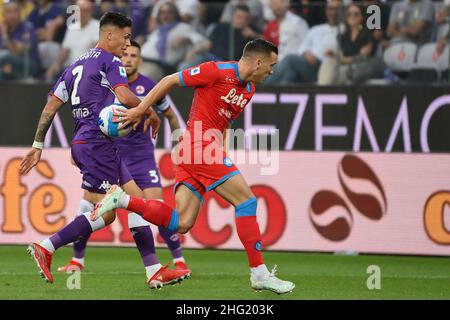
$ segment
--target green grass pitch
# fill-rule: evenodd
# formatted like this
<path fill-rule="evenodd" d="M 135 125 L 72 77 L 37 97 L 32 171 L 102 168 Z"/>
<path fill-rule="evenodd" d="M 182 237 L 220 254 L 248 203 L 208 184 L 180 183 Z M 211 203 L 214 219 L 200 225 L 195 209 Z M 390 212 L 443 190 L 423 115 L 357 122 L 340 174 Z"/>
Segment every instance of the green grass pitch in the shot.
<path fill-rule="evenodd" d="M 450 258 L 442 257 L 418 257 L 370 255 L 348 256 L 314 253 L 264 252 L 266 263 L 271 268 L 275 263 L 279 267 L 278 275 L 282 278 L 295 282 L 297 287 L 291 294 L 279 295 L 269 292 L 254 292 L 249 286 L 249 272 L 244 251 L 207 250 L 184 250 L 185 256 L 193 272 L 192 277 L 179 285 L 167 286 L 161 290 L 153 291 L 146 287 L 144 271 L 136 248 L 119 248 L 89 247 L 87 251 L 87 267 L 80 277 L 81 289 L 69 290 L 66 285 L 69 274 L 59 274 L 55 271 L 57 267 L 67 262 L 71 255 L 71 247 L 62 248 L 54 255 L 53 266 L 55 280 L 54 284 L 47 284 L 39 276 L 34 262 L 26 253 L 26 246 L 0 246 L 0 299 L 149 299 L 153 300 L 164 299 L 178 300 L 189 299 L 206 299 L 223 300 L 248 299 L 257 300 L 278 299 L 283 300 L 320 299 L 450 299 Z M 374 264 L 381 268 L 381 289 L 369 290 L 367 286 L 367 267 Z M 158 249 L 157 253 L 161 263 L 172 261 L 168 249 Z"/>

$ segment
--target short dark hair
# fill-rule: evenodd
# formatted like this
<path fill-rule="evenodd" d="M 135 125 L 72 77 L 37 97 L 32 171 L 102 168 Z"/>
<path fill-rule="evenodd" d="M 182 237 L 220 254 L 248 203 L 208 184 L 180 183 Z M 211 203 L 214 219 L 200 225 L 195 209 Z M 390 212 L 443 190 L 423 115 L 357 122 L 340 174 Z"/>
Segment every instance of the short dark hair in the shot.
<path fill-rule="evenodd" d="M 131 27 L 132 25 L 132 20 L 127 16 L 121 13 L 115 12 L 107 12 L 101 17 L 100 22 L 100 29 L 104 26 L 109 25 L 116 26 L 122 29 L 126 27 Z"/>
<path fill-rule="evenodd" d="M 249 41 L 245 46 L 243 52 L 243 56 L 246 57 L 253 54 L 262 54 L 268 56 L 270 56 L 272 52 L 273 52 L 278 55 L 278 48 L 272 43 L 263 39 L 254 39 L 256 40 Z"/>
<path fill-rule="evenodd" d="M 241 10 L 239 11 L 243 11 L 249 14 L 251 13 L 249 6 L 245 4 L 238 4 L 234 6 L 234 11 Z"/>
<path fill-rule="evenodd" d="M 139 50 L 140 52 L 141 48 L 141 47 L 139 43 L 134 40 L 131 40 L 130 43 L 132 47 L 137 47 Z"/>

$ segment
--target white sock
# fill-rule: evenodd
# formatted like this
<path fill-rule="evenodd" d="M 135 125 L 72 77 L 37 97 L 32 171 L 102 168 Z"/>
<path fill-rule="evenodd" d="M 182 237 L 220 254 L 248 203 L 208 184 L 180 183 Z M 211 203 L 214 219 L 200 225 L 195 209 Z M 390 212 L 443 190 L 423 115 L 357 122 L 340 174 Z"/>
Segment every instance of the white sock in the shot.
<path fill-rule="evenodd" d="M 251 272 L 258 277 L 263 277 L 269 274 L 271 274 L 270 273 L 265 264 L 262 264 L 256 267 L 251 268 Z"/>
<path fill-rule="evenodd" d="M 72 257 L 72 260 L 79 263 L 83 266 L 84 266 L 84 257 L 82 258 L 78 258 Z"/>
<path fill-rule="evenodd" d="M 160 263 L 149 266 L 146 266 L 145 269 L 146 271 L 147 279 L 149 279 L 163 266 Z"/>
<path fill-rule="evenodd" d="M 89 211 L 84 213 L 80 214 L 83 215 L 84 215 L 88 221 L 91 227 L 93 232 L 102 228 L 105 227 L 105 223 L 103 219 L 103 217 L 98 218 L 97 220 L 93 221 L 90 218 L 91 212 Z"/>
<path fill-rule="evenodd" d="M 121 208 L 127 208 L 130 200 L 130 196 L 126 194 L 123 194 L 118 200 L 118 206 Z"/>
<path fill-rule="evenodd" d="M 175 258 L 173 259 L 173 263 L 180 262 L 186 263 L 185 262 L 185 261 L 184 257 L 178 257 L 180 258 Z"/>
<path fill-rule="evenodd" d="M 50 238 L 47 238 L 40 242 L 40 245 L 50 252 L 50 253 L 54 253 L 55 251 L 55 249 L 51 241 L 50 242 Z"/>

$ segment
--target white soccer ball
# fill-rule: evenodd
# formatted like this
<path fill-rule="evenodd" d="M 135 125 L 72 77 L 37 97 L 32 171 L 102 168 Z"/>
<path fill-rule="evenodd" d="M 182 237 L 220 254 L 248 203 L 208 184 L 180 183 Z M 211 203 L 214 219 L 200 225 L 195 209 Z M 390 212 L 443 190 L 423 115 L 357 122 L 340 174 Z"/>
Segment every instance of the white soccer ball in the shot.
<path fill-rule="evenodd" d="M 100 113 L 98 120 L 98 124 L 102 132 L 106 135 L 113 138 L 118 137 L 122 137 L 128 134 L 132 129 L 131 125 L 121 129 L 118 128 L 121 123 L 112 121 L 117 118 L 114 114 L 114 110 L 124 110 L 128 109 L 123 105 L 119 104 L 113 104 L 103 108 Z"/>

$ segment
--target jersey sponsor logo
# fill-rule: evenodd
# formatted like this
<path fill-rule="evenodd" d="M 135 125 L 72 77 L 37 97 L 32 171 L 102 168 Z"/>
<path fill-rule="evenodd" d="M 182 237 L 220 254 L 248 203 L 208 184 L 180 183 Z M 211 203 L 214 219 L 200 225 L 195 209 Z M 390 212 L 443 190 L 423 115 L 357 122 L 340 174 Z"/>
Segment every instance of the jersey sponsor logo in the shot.
<path fill-rule="evenodd" d="M 81 119 L 87 117 L 90 113 L 89 109 L 87 108 L 76 108 L 72 110 L 72 114 L 74 119 Z"/>
<path fill-rule="evenodd" d="M 193 76 L 200 73 L 200 67 L 195 67 L 197 68 L 194 68 L 190 70 L 190 75 Z"/>
<path fill-rule="evenodd" d="M 219 109 L 218 113 L 220 114 L 218 115 L 224 116 L 228 119 L 232 119 L 231 118 L 232 115 L 230 111 L 225 109 L 226 108 L 222 108 L 220 109 Z"/>
<path fill-rule="evenodd" d="M 123 66 L 119 66 L 119 71 L 121 76 L 126 78 L 127 77 L 126 70 Z"/>
<path fill-rule="evenodd" d="M 100 186 L 99 189 L 102 189 L 106 191 L 110 189 L 109 188 L 111 187 L 111 185 L 109 181 L 105 181 L 105 179 Z"/>
<path fill-rule="evenodd" d="M 236 105 L 242 108 L 244 108 L 248 101 L 247 99 L 243 99 L 244 95 L 242 93 L 239 95 L 237 95 L 237 92 L 235 88 L 232 88 L 228 93 L 226 96 L 221 96 L 220 99 L 225 101 L 227 103 Z"/>
<path fill-rule="evenodd" d="M 233 166 L 233 162 L 232 161 L 229 157 L 225 157 L 223 161 L 223 162 L 226 167 L 230 167 Z"/>
<path fill-rule="evenodd" d="M 229 76 L 226 76 L 225 79 L 226 82 L 232 83 L 234 84 L 238 82 L 238 80 L 233 78 Z"/>
<path fill-rule="evenodd" d="M 141 85 L 138 85 L 136 88 L 136 92 L 139 96 L 140 95 L 144 94 L 145 90 L 145 87 Z"/>

